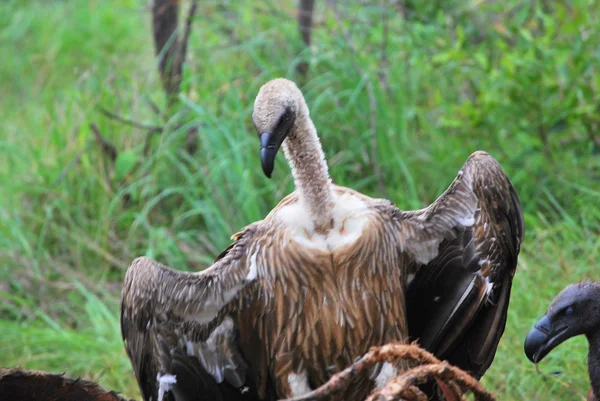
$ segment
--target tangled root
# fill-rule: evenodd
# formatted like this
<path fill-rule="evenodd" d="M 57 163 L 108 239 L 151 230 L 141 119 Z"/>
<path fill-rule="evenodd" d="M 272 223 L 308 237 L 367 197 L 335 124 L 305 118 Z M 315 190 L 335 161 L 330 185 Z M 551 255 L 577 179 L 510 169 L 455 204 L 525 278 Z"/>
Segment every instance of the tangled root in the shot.
<path fill-rule="evenodd" d="M 401 361 L 407 361 L 416 367 L 400 372 L 383 387 L 372 392 L 365 401 L 393 401 L 397 400 L 410 401 L 427 401 L 427 396 L 419 389 L 418 385 L 433 381 L 437 382 L 440 392 L 446 401 L 464 401 L 463 395 L 469 392 L 473 393 L 476 401 L 496 401 L 494 396 L 485 390 L 477 380 L 461 369 L 439 360 L 430 353 L 414 344 L 409 345 L 401 344 L 388 344 L 380 347 L 374 347 L 360 359 L 344 370 L 332 376 L 328 382 L 313 391 L 302 396 L 289 399 L 284 401 L 298 401 L 319 400 L 346 387 L 356 376 L 367 372 L 378 363 L 385 362 L 396 364 Z"/>

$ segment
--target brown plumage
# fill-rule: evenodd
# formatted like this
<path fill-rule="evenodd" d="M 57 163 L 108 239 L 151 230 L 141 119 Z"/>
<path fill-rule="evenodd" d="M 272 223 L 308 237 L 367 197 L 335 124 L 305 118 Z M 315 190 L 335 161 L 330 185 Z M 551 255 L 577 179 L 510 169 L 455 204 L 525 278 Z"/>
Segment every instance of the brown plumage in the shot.
<path fill-rule="evenodd" d="M 330 376 L 364 354 L 372 346 L 408 339 L 409 331 L 443 353 L 458 352 L 462 360 L 486 371 L 504 326 L 510 286 L 523 233 L 522 218 L 517 196 L 499 164 L 485 152 L 473 153 L 447 192 L 428 208 L 412 212 L 400 211 L 387 200 L 370 198 L 355 191 L 331 184 L 322 149 L 302 94 L 292 82 L 280 78 L 263 85 L 256 99 L 253 118 L 261 143 L 261 163 L 266 176 L 271 176 L 277 151 L 281 145 L 292 169 L 297 190 L 282 200 L 264 220 L 246 226 L 210 268 L 198 273 L 178 272 L 144 257 L 134 260 L 126 275 L 122 300 L 122 334 L 145 400 L 161 401 L 162 395 L 177 400 L 271 400 L 301 395 L 324 383 Z M 359 378 L 339 399 L 362 400 L 374 386 L 386 383 L 399 367 L 386 364 Z M 419 306 L 405 298 L 405 288 L 427 308 L 415 320 L 415 331 L 409 318 Z M 442 305 L 437 301 L 445 296 L 447 302 Z"/>
<path fill-rule="evenodd" d="M 5 368 L 0 368 L 0 393 L 2 401 L 124 401 L 129 401 L 120 396 L 115 392 L 101 388 L 98 384 L 85 380 L 72 378 L 61 374 L 54 374 L 46 372 L 16 368 L 9 369 Z"/>

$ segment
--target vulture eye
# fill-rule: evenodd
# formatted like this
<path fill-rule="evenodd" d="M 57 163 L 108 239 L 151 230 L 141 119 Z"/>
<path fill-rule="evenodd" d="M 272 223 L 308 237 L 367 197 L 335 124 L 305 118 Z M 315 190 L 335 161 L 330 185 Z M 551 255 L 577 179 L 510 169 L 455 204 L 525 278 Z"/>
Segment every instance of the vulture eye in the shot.
<path fill-rule="evenodd" d="M 574 310 L 575 309 L 571 306 L 567 307 L 564 311 L 565 315 L 567 315 L 568 316 L 573 314 Z"/>

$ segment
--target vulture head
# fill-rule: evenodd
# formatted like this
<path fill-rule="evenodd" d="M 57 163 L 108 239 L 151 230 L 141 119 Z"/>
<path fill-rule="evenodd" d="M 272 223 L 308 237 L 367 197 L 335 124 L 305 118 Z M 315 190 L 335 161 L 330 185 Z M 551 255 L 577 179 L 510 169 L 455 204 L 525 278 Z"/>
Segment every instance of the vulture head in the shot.
<path fill-rule="evenodd" d="M 600 329 L 600 284 L 590 281 L 584 281 L 579 283 L 569 285 L 560 293 L 556 297 L 549 306 L 546 314 L 536 324 L 527 336 L 524 346 L 525 353 L 531 362 L 539 363 L 547 354 L 564 341 L 572 337 L 583 334 L 589 337 L 597 333 Z"/>
<path fill-rule="evenodd" d="M 301 92 L 294 82 L 282 78 L 269 81 L 261 87 L 255 101 L 252 118 L 261 142 L 261 162 L 264 174 L 270 179 L 273 169 L 276 155 L 283 142 L 291 132 L 298 114 L 303 113 L 308 117 L 308 109 L 305 103 Z"/>

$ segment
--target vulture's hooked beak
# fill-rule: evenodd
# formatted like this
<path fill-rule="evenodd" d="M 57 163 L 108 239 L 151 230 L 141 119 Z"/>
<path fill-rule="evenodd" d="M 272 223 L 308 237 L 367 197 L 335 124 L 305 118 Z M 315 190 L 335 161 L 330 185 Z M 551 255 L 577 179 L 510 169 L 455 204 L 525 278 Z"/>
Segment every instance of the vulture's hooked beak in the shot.
<path fill-rule="evenodd" d="M 271 133 L 266 132 L 260 134 L 261 150 L 261 163 L 264 174 L 270 179 L 274 168 L 275 159 L 279 148 L 281 144 L 277 144 L 276 135 L 272 135 Z"/>
<path fill-rule="evenodd" d="M 530 361 L 537 364 L 539 362 L 553 349 L 571 336 L 569 333 L 569 326 L 564 325 L 560 325 L 560 327 L 554 327 L 554 326 L 546 314 L 537 323 L 534 328 L 530 331 L 525 340 L 524 349 L 526 355 Z"/>
<path fill-rule="evenodd" d="M 283 142 L 292 129 L 295 119 L 295 113 L 288 107 L 280 115 L 273 129 L 265 132 L 260 132 L 261 152 L 261 163 L 263 171 L 268 178 L 271 178 L 274 167 L 276 155 Z"/>

